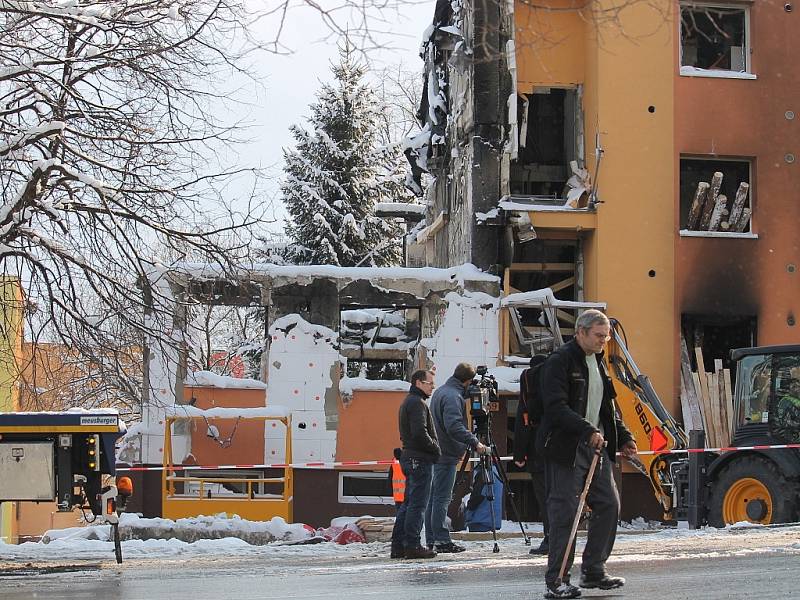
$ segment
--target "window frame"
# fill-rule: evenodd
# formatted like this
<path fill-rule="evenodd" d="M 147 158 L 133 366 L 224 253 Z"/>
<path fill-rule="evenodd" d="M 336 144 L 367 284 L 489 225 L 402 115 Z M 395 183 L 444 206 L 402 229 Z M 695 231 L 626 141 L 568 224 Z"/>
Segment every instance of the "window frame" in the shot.
<path fill-rule="evenodd" d="M 754 225 L 755 215 L 755 187 L 754 183 L 755 167 L 755 157 L 684 154 L 680 154 L 678 158 L 678 192 L 679 237 L 721 238 L 742 239 L 758 239 L 758 235 L 755 231 Z M 698 230 L 692 230 L 684 228 L 682 208 L 683 202 L 681 195 L 681 164 L 684 160 L 715 162 L 748 163 L 748 181 L 749 187 L 747 207 L 752 211 L 747 231 L 739 232 Z M 734 198 L 729 197 L 729 202 L 733 202 Z"/>
<path fill-rule="evenodd" d="M 751 13 L 752 3 L 746 0 L 727 2 L 698 2 L 690 0 L 680 0 L 678 4 L 679 16 L 677 24 L 678 28 L 679 56 L 678 68 L 681 76 L 732 79 L 744 79 L 755 80 L 758 76 L 752 70 Z M 682 12 L 686 8 L 731 9 L 740 9 L 744 12 L 743 35 L 743 43 L 744 71 L 739 71 L 728 69 L 710 69 L 683 64 L 684 45 Z"/>
<path fill-rule="evenodd" d="M 338 503 L 343 504 L 362 504 L 385 505 L 394 505 L 395 503 L 392 495 L 384 496 L 374 496 L 364 495 L 362 496 L 344 495 L 344 482 L 345 478 L 358 479 L 373 479 L 388 482 L 388 471 L 338 471 L 337 486 L 337 495 Z"/>

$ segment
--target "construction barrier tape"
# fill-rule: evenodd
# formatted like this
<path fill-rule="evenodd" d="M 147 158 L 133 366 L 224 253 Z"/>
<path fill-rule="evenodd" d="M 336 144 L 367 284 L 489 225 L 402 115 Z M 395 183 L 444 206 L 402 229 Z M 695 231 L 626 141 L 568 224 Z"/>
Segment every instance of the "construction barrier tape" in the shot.
<path fill-rule="evenodd" d="M 167 470 L 176 471 L 199 470 L 263 469 L 274 468 L 278 469 L 293 468 L 329 468 L 359 466 L 390 466 L 394 460 L 368 460 L 366 461 L 325 461 L 298 463 L 248 464 L 220 465 L 186 465 L 154 466 L 150 467 L 121 465 L 117 467 L 117 471 L 133 472 L 138 471 L 158 471 Z M 800 449 L 800 444 L 784 444 L 782 445 L 763 445 L 693 449 L 685 449 L 654 451 L 639 451 L 639 455 L 694 454 L 713 452 L 717 453 L 750 450 Z M 513 460 L 512 456 L 504 456 L 498 458 L 505 462 Z M 478 462 L 479 457 L 471 457 L 469 462 Z"/>

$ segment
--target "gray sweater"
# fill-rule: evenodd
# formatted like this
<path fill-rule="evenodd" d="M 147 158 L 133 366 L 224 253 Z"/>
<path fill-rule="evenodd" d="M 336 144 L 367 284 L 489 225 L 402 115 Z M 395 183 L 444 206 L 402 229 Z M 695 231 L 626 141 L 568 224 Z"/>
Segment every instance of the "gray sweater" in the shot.
<path fill-rule="evenodd" d="M 450 464 L 459 463 L 467 449 L 474 449 L 479 442 L 478 438 L 468 430 L 466 409 L 465 390 L 462 382 L 452 376 L 432 394 L 430 406 L 441 452 L 439 463 Z"/>

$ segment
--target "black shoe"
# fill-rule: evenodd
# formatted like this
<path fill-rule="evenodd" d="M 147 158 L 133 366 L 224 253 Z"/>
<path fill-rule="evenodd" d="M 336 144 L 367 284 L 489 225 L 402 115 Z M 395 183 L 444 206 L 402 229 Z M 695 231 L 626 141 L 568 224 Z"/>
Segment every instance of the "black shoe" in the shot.
<path fill-rule="evenodd" d="M 402 546 L 392 546 L 391 550 L 390 559 L 400 559 L 405 558 L 405 548 Z"/>
<path fill-rule="evenodd" d="M 553 598 L 577 598 L 581 597 L 581 592 L 579 588 L 568 583 L 562 583 L 561 585 L 547 584 L 545 593 L 544 594 L 544 598 L 552 599 Z"/>
<path fill-rule="evenodd" d="M 427 559 L 436 557 L 436 552 L 428 549 L 421 546 L 418 546 L 414 548 L 405 548 L 405 559 Z"/>
<path fill-rule="evenodd" d="M 626 581 L 624 577 L 615 577 L 604 573 L 602 574 L 594 574 L 582 573 L 579 583 L 580 587 L 589 589 L 594 588 L 598 588 L 603 590 L 607 590 L 622 587 Z"/>
<path fill-rule="evenodd" d="M 467 549 L 462 546 L 456 544 L 451 541 L 451 542 L 436 544 L 435 549 L 437 553 L 458 553 L 463 552 Z"/>
<path fill-rule="evenodd" d="M 537 548 L 532 548 L 529 552 L 529 554 L 536 555 L 547 555 L 549 551 L 549 541 L 545 537 Z"/>

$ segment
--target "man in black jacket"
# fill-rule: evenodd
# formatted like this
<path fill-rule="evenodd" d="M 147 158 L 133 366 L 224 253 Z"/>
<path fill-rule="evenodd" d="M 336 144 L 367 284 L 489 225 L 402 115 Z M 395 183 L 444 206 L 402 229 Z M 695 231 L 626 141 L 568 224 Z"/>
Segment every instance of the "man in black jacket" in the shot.
<path fill-rule="evenodd" d="M 619 512 L 619 496 L 613 479 L 612 466 L 617 450 L 629 458 L 636 454 L 637 448 L 631 434 L 617 415 L 614 401 L 615 393 L 602 358 L 603 349 L 610 336 L 610 322 L 601 311 L 587 310 L 576 320 L 575 337 L 550 355 L 544 365 L 541 379 L 544 408 L 544 415 L 536 446 L 544 453 L 548 490 L 547 502 L 550 530 L 550 537 L 545 598 L 578 598 L 582 592 L 570 582 L 569 572 L 574 555 L 574 545 L 569 538 L 580 495 L 595 452 L 601 455 L 586 499 L 591 512 L 582 560 L 580 586 L 584 588 L 613 589 L 625 584 L 624 578 L 609 576 L 604 569 L 614 544 Z M 563 580 L 557 581 L 568 544 L 571 548 Z"/>
<path fill-rule="evenodd" d="M 431 395 L 434 385 L 434 376 L 431 371 L 419 370 L 413 373 L 409 393 L 399 408 L 399 427 L 402 444 L 401 467 L 406 477 L 405 500 L 398 510 L 392 535 L 391 558 L 431 558 L 436 556 L 436 552 L 423 547 L 419 541 L 424 521 L 425 511 L 430 496 L 433 465 L 441 454 L 431 414 L 425 400 Z"/>

